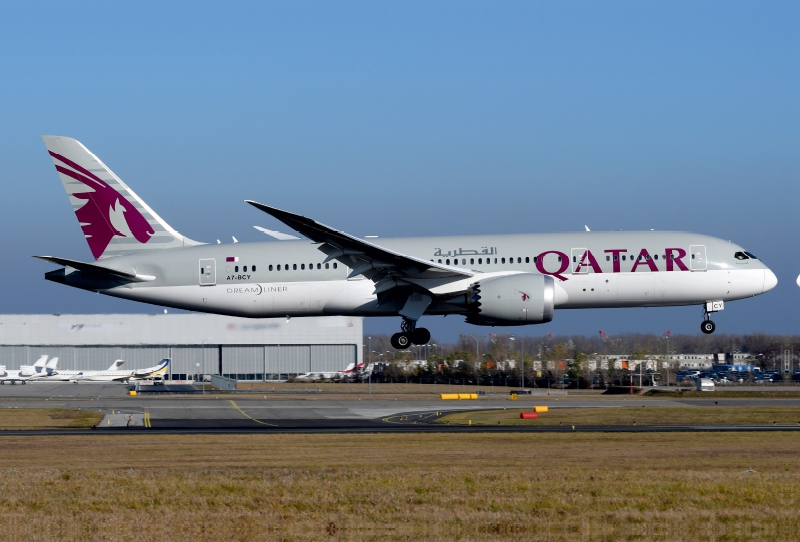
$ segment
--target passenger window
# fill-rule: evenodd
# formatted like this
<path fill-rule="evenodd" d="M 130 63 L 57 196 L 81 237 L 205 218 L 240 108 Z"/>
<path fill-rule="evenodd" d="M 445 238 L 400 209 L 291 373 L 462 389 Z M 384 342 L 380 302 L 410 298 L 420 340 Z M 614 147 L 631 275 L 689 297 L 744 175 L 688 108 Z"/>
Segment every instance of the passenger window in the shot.
<path fill-rule="evenodd" d="M 442 262 L 441 258 L 440 260 L 439 258 L 438 263 L 441 264 Z"/>
<path fill-rule="evenodd" d="M 201 275 L 205 273 L 205 268 L 204 266 L 200 268 L 200 273 Z"/>
<path fill-rule="evenodd" d="M 510 258 L 509 259 L 509 263 L 512 264 L 514 263 L 514 258 L 512 257 Z"/>
<path fill-rule="evenodd" d="M 243 272 L 247 272 L 247 266 L 244 266 L 243 268 Z"/>
<path fill-rule="evenodd" d="M 528 257 L 525 258 L 525 263 L 530 263 L 530 258 Z"/>
<path fill-rule="evenodd" d="M 480 264 L 484 263 L 482 262 L 482 258 L 479 258 L 478 261 L 479 265 Z"/>
<path fill-rule="evenodd" d="M 498 259 L 496 258 L 494 258 L 494 263 L 496 264 L 498 263 Z"/>
<path fill-rule="evenodd" d="M 446 259 L 446 264 L 449 265 L 450 265 L 450 260 L 448 259 Z"/>
<path fill-rule="evenodd" d="M 658 254 L 654 255 L 654 259 L 657 260 L 658 260 L 658 255 L 656 255 Z"/>
<path fill-rule="evenodd" d="M 336 262 L 334 262 L 333 265 L 333 269 L 337 269 L 338 266 Z"/>
<path fill-rule="evenodd" d="M 517 263 L 521 263 L 521 257 L 518 257 L 517 259 Z"/>
<path fill-rule="evenodd" d="M 610 257 L 608 254 L 606 257 L 606 261 L 610 261 Z"/>
<path fill-rule="evenodd" d="M 501 263 L 505 264 L 505 258 L 502 258 L 501 261 Z"/>
<path fill-rule="evenodd" d="M 319 263 L 317 263 L 317 268 L 318 270 L 321 269 L 321 264 Z"/>
<path fill-rule="evenodd" d="M 695 254 L 693 253 L 691 257 L 693 259 L 695 259 Z"/>
<path fill-rule="evenodd" d="M 470 264 L 472 265 L 474 264 L 474 260 L 472 257 L 470 260 Z"/>
<path fill-rule="evenodd" d="M 305 264 L 301 264 L 301 270 L 305 270 Z"/>
<path fill-rule="evenodd" d="M 269 265 L 268 268 L 269 271 L 273 271 L 273 266 L 271 265 Z"/>
<path fill-rule="evenodd" d="M 619 261 L 619 255 L 614 255 L 614 261 Z M 623 258 L 624 260 L 624 257 Z"/>
<path fill-rule="evenodd" d="M 466 263 L 466 259 L 462 259 L 462 265 L 465 265 Z"/>
<path fill-rule="evenodd" d="M 292 266 L 293 270 L 297 270 L 297 264 L 293 264 Z"/>
<path fill-rule="evenodd" d="M 277 266 L 277 271 L 281 271 L 281 266 L 279 263 Z"/>
<path fill-rule="evenodd" d="M 573 261 L 574 263 L 577 262 L 576 256 L 573 256 Z"/>
<path fill-rule="evenodd" d="M 313 270 L 314 266 L 312 262 L 311 264 L 309 264 L 308 268 L 309 270 Z"/>
<path fill-rule="evenodd" d="M 626 261 L 626 256 L 624 255 L 622 255 L 622 260 L 625 261 Z"/>
<path fill-rule="evenodd" d="M 237 272 L 239 271 L 239 266 L 235 266 L 234 271 Z"/>
<path fill-rule="evenodd" d="M 558 261 L 560 262 L 562 261 L 562 257 L 560 256 L 558 256 Z"/>
<path fill-rule="evenodd" d="M 534 257 L 533 261 L 535 262 L 533 263 L 537 263 L 538 261 L 538 257 Z"/>
<path fill-rule="evenodd" d="M 329 269 L 329 263 L 325 263 L 325 269 Z"/>
<path fill-rule="evenodd" d="M 256 267 L 254 264 L 252 267 L 252 271 L 254 272 L 256 271 Z"/>

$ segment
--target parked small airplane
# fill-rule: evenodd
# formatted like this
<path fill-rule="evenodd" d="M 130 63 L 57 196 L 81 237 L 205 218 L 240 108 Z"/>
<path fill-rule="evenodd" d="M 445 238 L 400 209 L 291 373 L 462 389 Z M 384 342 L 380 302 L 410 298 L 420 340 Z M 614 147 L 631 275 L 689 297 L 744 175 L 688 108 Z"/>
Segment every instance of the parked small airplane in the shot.
<path fill-rule="evenodd" d="M 45 371 L 36 376 L 33 380 L 40 381 L 66 381 L 79 380 L 81 376 L 90 373 L 96 373 L 114 371 L 118 371 L 125 361 L 121 360 L 117 360 L 105 371 L 92 371 L 70 370 L 61 370 L 57 369 L 58 358 L 54 358 L 46 364 Z"/>
<path fill-rule="evenodd" d="M 167 372 L 170 362 L 170 358 L 165 358 L 156 366 L 144 369 L 130 370 L 85 371 L 71 378 L 70 381 L 79 382 L 104 382 L 117 381 L 126 382 L 132 380 L 139 380 L 162 375 Z"/>
<path fill-rule="evenodd" d="M 5 366 L 0 366 L 0 385 L 10 382 L 13 385 L 19 382 L 25 385 L 27 381 L 33 379 L 38 375 L 42 373 L 45 368 L 48 355 L 43 355 L 32 365 L 21 365 L 19 370 L 7 370 Z"/>
<path fill-rule="evenodd" d="M 350 363 L 346 369 L 333 372 L 311 372 L 299 374 L 294 378 L 297 380 L 311 381 L 332 380 L 342 379 L 351 376 L 355 375 L 364 368 L 364 363 L 360 362 L 356 367 L 355 363 Z"/>
<path fill-rule="evenodd" d="M 52 256 L 36 257 L 64 267 L 45 274 L 45 279 L 102 294 L 180 309 L 253 318 L 338 315 L 402 317 L 401 331 L 392 336 L 391 343 L 398 350 L 430 341 L 429 331 L 416 325 L 423 315 L 462 315 L 470 325 L 510 326 L 546 323 L 553 319 L 555 309 L 697 305 L 703 308 L 702 332 L 713 333 L 716 327 L 709 314 L 723 310 L 725 302 L 759 295 L 777 286 L 775 274 L 750 252 L 726 240 L 685 232 L 628 231 L 555 233 L 383 239 L 361 239 L 302 216 L 253 201 L 246 202 L 308 238 L 302 239 L 260 228 L 281 241 L 227 244 L 203 244 L 185 237 L 169 225 L 79 141 L 67 137 L 42 136 L 94 257 L 94 263 Z"/>

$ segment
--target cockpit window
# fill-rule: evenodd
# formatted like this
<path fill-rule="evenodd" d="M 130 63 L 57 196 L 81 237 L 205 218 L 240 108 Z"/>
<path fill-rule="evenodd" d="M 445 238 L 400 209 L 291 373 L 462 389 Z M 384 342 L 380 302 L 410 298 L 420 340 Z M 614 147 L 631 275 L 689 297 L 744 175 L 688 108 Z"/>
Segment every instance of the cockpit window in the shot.
<path fill-rule="evenodd" d="M 749 259 L 748 255 L 745 252 L 739 251 L 735 253 L 734 256 L 737 260 L 745 260 Z"/>
<path fill-rule="evenodd" d="M 745 254 L 749 257 L 753 259 L 758 259 L 755 255 L 749 252 L 745 251 Z"/>

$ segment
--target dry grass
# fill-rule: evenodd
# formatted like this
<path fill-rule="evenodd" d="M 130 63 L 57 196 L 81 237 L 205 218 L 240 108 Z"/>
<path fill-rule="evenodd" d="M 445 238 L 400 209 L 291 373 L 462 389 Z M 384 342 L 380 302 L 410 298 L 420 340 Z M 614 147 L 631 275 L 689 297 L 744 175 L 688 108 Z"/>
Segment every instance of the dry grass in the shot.
<path fill-rule="evenodd" d="M 523 420 L 518 417 L 521 411 L 531 411 L 533 408 L 463 412 L 450 414 L 439 419 L 439 423 L 466 424 L 471 420 L 474 425 L 572 425 L 578 426 L 597 425 L 632 425 L 634 421 L 639 425 L 800 425 L 800 407 L 764 407 L 760 406 L 744 407 L 716 407 L 712 406 L 698 407 L 683 406 L 677 407 L 648 406 L 644 407 L 576 408 L 551 408 L 549 412 L 541 413 L 538 420 Z"/>
<path fill-rule="evenodd" d="M 78 410 L 54 409 L 15 409 L 0 409 L 0 430 L 45 429 L 84 429 L 96 426 L 103 418 L 103 413 Z"/>
<path fill-rule="evenodd" d="M 713 434 L 486 434 L 158 436 L 141 433 L 133 436 L 0 437 L 0 532 L 5 540 L 376 540 L 422 539 L 653 540 L 795 540 L 800 526 L 800 439 L 794 434 L 717 433 Z"/>

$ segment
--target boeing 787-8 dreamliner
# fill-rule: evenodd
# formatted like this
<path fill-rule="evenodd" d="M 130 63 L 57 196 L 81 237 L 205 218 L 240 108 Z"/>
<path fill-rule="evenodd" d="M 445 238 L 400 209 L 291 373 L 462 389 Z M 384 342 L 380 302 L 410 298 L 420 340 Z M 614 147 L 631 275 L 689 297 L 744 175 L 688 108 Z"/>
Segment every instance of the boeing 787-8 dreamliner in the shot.
<path fill-rule="evenodd" d="M 51 256 L 38 257 L 64 267 L 45 274 L 46 279 L 106 295 L 188 310 L 255 318 L 341 315 L 402 317 L 401 331 L 391 337 L 395 349 L 429 342 L 430 332 L 416 324 L 423 315 L 463 315 L 468 323 L 500 327 L 551 322 L 555 309 L 697 305 L 703 306 L 702 332 L 713 333 L 715 326 L 708 315 L 724 308 L 724 302 L 759 295 L 777 286 L 776 276 L 755 255 L 728 241 L 688 232 L 630 231 L 558 233 L 375 239 L 360 239 L 306 217 L 252 201 L 246 203 L 274 217 L 307 238 L 303 239 L 258 228 L 284 241 L 209 245 L 188 239 L 173 229 L 91 152 L 75 139 L 53 136 L 43 137 L 96 262 L 86 262 Z"/>

